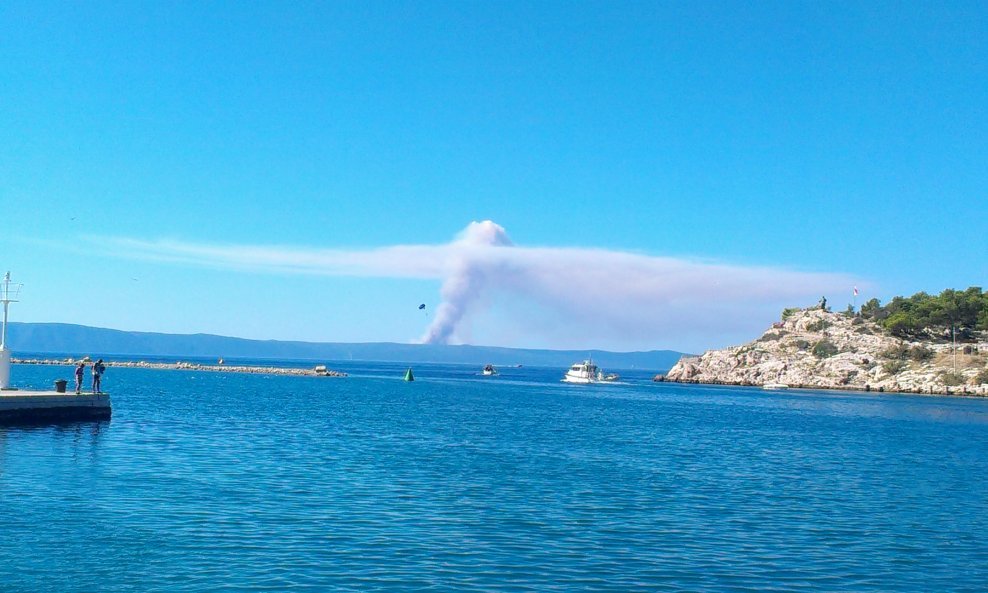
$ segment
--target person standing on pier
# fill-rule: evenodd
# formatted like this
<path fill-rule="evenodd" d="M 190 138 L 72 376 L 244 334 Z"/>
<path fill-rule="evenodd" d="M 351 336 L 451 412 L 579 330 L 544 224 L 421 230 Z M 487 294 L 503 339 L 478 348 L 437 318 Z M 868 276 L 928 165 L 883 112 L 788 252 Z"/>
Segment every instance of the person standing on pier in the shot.
<path fill-rule="evenodd" d="M 105 366 L 102 359 L 98 359 L 94 364 L 92 369 L 93 383 L 93 393 L 101 393 L 101 376 L 105 370 Z"/>
<path fill-rule="evenodd" d="M 75 383 L 76 394 L 80 394 L 82 389 L 83 379 L 85 368 L 85 362 L 79 362 L 75 370 L 75 374 L 76 384 Z"/>

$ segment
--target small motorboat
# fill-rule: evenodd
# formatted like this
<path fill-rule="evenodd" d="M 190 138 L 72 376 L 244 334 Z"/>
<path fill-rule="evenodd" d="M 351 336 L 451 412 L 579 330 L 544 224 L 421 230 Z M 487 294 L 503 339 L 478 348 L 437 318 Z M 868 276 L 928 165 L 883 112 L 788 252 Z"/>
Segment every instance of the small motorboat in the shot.
<path fill-rule="evenodd" d="M 498 374 L 496 369 L 492 364 L 487 364 L 482 370 L 482 375 L 487 376 L 492 376 Z"/>

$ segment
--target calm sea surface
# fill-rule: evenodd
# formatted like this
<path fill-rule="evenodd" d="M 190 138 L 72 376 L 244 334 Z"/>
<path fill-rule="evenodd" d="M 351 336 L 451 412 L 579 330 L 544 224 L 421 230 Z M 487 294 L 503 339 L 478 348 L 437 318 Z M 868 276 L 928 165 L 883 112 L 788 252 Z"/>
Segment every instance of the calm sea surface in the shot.
<path fill-rule="evenodd" d="M 345 379 L 109 368 L 103 386 L 113 394 L 114 412 L 111 422 L 0 429 L 0 588 L 1 592 L 214 591 L 984 591 L 988 588 L 988 401 L 963 399 L 652 384 L 649 373 L 631 373 L 624 385 L 570 386 L 558 383 L 563 369 L 504 368 L 500 377 L 481 378 L 479 368 L 416 364 L 416 382 L 404 383 L 399 365 L 341 362 L 329 366 L 352 373 Z M 14 366 L 13 382 L 24 388 L 48 388 L 58 377 L 71 378 L 70 367 Z"/>

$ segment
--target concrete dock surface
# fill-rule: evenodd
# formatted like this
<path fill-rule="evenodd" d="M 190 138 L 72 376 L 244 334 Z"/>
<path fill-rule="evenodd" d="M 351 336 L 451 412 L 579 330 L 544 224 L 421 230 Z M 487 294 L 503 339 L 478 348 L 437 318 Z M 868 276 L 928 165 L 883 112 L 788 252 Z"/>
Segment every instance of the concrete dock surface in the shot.
<path fill-rule="evenodd" d="M 35 422 L 108 419 L 111 415 L 110 397 L 108 393 L 95 394 L 91 392 L 78 394 L 71 392 L 15 390 L 0 390 L 0 423 Z"/>

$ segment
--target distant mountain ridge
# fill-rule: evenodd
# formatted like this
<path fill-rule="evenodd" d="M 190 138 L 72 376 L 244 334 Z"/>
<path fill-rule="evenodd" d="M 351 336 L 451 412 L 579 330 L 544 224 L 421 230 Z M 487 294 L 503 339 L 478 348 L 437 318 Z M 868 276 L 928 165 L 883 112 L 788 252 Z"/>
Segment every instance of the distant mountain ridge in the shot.
<path fill-rule="evenodd" d="M 11 322 L 8 327 L 8 345 L 15 353 L 48 353 L 105 356 L 158 356 L 312 360 L 316 361 L 349 360 L 396 362 L 427 362 L 506 365 L 565 366 L 590 356 L 605 369 L 633 368 L 663 370 L 671 368 L 684 353 L 667 350 L 633 352 L 527 349 L 482 346 L 385 343 L 322 343 L 295 341 L 255 340 L 206 334 L 172 334 L 115 330 L 70 324 Z"/>

